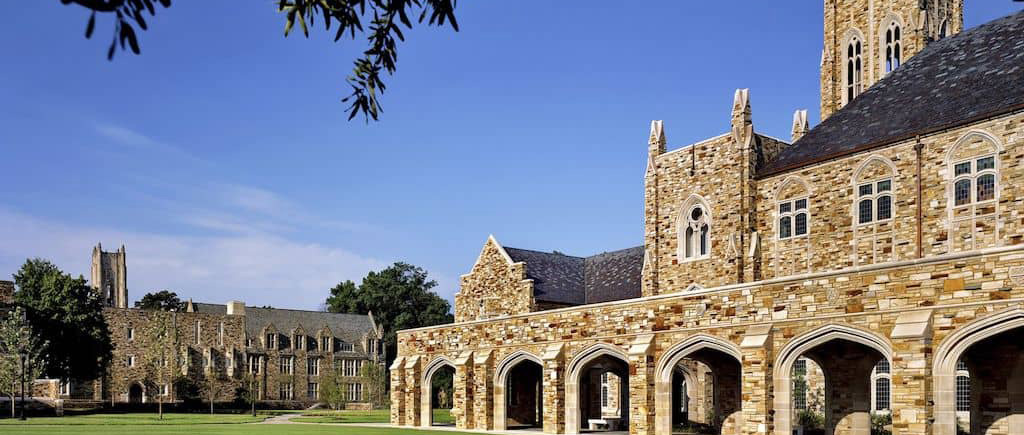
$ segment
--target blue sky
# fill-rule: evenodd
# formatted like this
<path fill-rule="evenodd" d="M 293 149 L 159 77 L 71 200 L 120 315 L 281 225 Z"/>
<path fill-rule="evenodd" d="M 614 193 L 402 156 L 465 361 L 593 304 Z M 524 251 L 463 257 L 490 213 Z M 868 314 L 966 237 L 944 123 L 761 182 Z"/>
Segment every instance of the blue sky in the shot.
<path fill-rule="evenodd" d="M 788 137 L 793 110 L 806 107 L 817 121 L 818 71 L 821 48 L 821 1 L 645 2 L 543 1 L 539 0 L 458 2 L 461 31 L 418 27 L 400 49 L 398 75 L 389 79 L 382 122 L 345 122 L 344 79 L 362 42 L 337 44 L 320 31 L 310 39 L 282 37 L 283 21 L 270 2 L 178 2 L 149 20 L 150 30 L 141 34 L 142 56 L 119 53 L 113 63 L 104 58 L 112 23 L 100 20 L 93 41 L 82 38 L 87 12 L 52 0 L 25 2 L 6 10 L 6 24 L 0 27 L 5 62 L 0 71 L 0 272 L 13 273 L 26 257 L 48 257 L 69 272 L 88 275 L 90 248 L 99 241 L 108 249 L 127 244 L 130 298 L 164 287 L 200 301 L 245 300 L 247 304 L 316 309 L 332 285 L 400 260 L 423 266 L 440 284 L 437 291 L 450 300 L 489 233 L 508 246 L 588 255 L 642 243 L 643 179 L 649 121 L 664 118 L 671 149 L 727 131 L 733 90 L 750 87 L 756 130 L 773 136 Z M 969 28 L 1022 9 L 1010 0 L 968 0 L 964 18 Z"/>

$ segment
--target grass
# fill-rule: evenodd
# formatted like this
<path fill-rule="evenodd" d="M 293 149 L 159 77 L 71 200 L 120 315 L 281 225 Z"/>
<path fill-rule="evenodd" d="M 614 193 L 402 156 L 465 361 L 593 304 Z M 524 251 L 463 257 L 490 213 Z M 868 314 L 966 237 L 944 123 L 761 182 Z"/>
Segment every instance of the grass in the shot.
<path fill-rule="evenodd" d="M 241 414 L 194 414 L 166 413 L 162 421 L 153 413 L 93 414 L 58 417 L 35 417 L 23 422 L 11 418 L 0 419 L 0 433 L 35 435 L 120 435 L 134 434 L 157 435 L 181 434 L 192 435 L 354 435 L 427 435 L 431 433 L 409 429 L 363 427 L 348 427 L 332 425 L 300 424 L 242 424 L 260 422 L 270 414 L 303 413 L 303 417 L 298 417 L 292 420 L 317 419 L 316 423 L 386 423 L 389 419 L 389 411 L 317 411 L 268 412 L 257 417 Z M 435 422 L 446 423 L 452 420 L 449 410 L 434 410 Z"/>

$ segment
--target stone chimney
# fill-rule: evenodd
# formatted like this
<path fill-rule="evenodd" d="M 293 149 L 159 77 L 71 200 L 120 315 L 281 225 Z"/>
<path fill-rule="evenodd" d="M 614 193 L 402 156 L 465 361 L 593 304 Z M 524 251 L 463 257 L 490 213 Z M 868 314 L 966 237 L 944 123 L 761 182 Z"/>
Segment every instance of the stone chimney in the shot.
<path fill-rule="evenodd" d="M 13 304 L 14 298 L 14 293 L 15 287 L 13 281 L 0 281 L 0 304 Z"/>
<path fill-rule="evenodd" d="M 245 316 L 245 307 L 244 302 L 240 301 L 235 301 L 234 300 L 226 302 L 226 315 L 234 315 Z"/>

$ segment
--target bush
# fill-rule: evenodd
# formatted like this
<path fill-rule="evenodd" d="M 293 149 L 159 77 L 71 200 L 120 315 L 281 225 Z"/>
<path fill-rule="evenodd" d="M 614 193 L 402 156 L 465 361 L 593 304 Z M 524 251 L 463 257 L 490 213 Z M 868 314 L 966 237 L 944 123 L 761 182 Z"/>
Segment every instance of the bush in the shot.
<path fill-rule="evenodd" d="M 881 414 L 871 413 L 871 435 L 892 435 L 891 429 L 892 421 L 892 417 L 890 413 Z"/>
<path fill-rule="evenodd" d="M 805 409 L 800 411 L 797 416 L 797 421 L 800 426 L 803 427 L 804 431 L 817 430 L 824 430 L 825 419 L 824 414 Z"/>

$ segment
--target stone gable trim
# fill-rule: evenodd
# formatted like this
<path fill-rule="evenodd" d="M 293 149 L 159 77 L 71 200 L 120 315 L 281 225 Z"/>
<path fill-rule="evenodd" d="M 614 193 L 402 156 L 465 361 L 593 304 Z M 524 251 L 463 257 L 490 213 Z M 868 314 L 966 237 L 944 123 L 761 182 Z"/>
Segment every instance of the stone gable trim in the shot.
<path fill-rule="evenodd" d="M 674 292 L 632 299 L 561 308 L 552 310 L 494 317 L 493 318 L 402 330 L 397 332 L 399 335 L 462 326 L 469 326 L 503 320 L 517 319 L 540 315 L 554 315 L 593 308 L 599 308 L 620 305 L 636 305 L 654 301 L 678 298 L 687 298 L 699 295 L 705 295 L 741 289 L 749 289 L 762 286 L 819 279 L 842 275 L 877 271 L 903 267 L 927 265 L 958 260 L 1007 254 L 1024 250 L 1024 244 L 993 247 L 961 252 L 943 254 L 932 257 L 856 266 L 837 270 L 793 275 L 746 283 L 733 284 L 708 288 L 690 293 Z"/>
<path fill-rule="evenodd" d="M 712 137 L 687 145 L 681 147 L 661 154 L 655 157 L 655 162 L 666 158 L 674 154 L 679 153 L 683 151 L 689 151 L 692 147 L 697 146 L 705 145 L 720 139 L 731 136 L 732 132 L 731 131 Z"/>
<path fill-rule="evenodd" d="M 480 253 L 475 261 L 471 271 L 479 264 L 487 248 L 487 244 L 493 243 L 497 250 L 508 263 L 510 265 L 518 264 L 511 257 L 500 243 L 496 239 L 493 235 L 489 235 L 487 241 L 482 248 Z M 472 275 L 472 272 L 460 275 L 460 277 L 468 277 Z M 532 279 L 526 279 L 522 281 L 528 281 L 532 282 Z"/>

